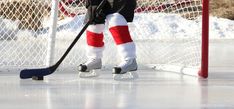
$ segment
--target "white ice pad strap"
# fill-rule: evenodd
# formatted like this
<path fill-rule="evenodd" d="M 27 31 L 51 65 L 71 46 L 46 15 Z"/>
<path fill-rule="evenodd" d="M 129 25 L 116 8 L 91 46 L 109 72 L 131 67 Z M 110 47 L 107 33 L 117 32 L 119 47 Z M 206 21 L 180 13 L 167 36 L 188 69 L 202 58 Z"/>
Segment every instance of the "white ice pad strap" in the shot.
<path fill-rule="evenodd" d="M 128 43 L 117 45 L 118 52 L 121 58 L 121 59 L 125 60 L 126 59 L 136 58 L 136 50 L 134 42 L 130 42 Z"/>
<path fill-rule="evenodd" d="M 99 33 L 97 34 L 103 33 L 105 26 L 104 24 L 98 24 L 94 25 L 89 25 L 87 29 L 89 31 L 95 33 Z"/>
<path fill-rule="evenodd" d="M 118 13 L 113 13 L 115 14 L 111 14 L 107 15 L 106 20 L 107 18 L 108 27 L 110 28 L 116 26 L 123 26 L 127 25 L 127 21 L 126 20 L 122 15 Z"/>
<path fill-rule="evenodd" d="M 101 59 L 103 57 L 103 53 L 104 47 L 98 47 L 88 46 L 87 44 L 86 51 L 87 57 L 90 59 Z"/>
<path fill-rule="evenodd" d="M 198 74 L 200 70 L 199 68 L 195 67 L 189 67 L 176 65 L 168 64 L 153 64 L 149 65 L 149 67 L 154 68 L 156 70 L 165 71 L 178 73 L 186 75 L 194 76 L 198 77 L 199 76 Z"/>

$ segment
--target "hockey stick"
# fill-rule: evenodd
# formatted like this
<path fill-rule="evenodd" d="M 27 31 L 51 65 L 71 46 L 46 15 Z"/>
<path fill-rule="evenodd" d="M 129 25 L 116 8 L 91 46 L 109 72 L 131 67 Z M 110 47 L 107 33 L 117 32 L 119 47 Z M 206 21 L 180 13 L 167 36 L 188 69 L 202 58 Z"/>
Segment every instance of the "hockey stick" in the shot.
<path fill-rule="evenodd" d="M 73 47 L 79 39 L 84 32 L 94 19 L 92 19 L 86 23 L 85 26 L 84 26 L 76 37 L 66 51 L 56 64 L 53 65 L 46 68 L 30 69 L 25 69 L 20 72 L 20 78 L 22 79 L 35 78 L 33 77 L 38 78 L 43 78 L 44 76 L 52 74 L 59 66 L 62 62 Z M 98 6 L 96 10 L 96 13 L 100 13 L 101 9 L 103 8 L 106 2 L 106 0 L 102 0 L 102 1 Z"/>

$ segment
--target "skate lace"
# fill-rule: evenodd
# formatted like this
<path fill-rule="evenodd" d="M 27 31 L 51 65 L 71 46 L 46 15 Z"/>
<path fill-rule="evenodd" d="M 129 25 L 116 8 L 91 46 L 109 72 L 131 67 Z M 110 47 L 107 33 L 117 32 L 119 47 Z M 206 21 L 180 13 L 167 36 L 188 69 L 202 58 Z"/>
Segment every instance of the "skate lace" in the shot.
<path fill-rule="evenodd" d="M 96 59 L 87 59 L 89 60 L 84 63 L 86 65 L 87 65 L 94 62 Z"/>
<path fill-rule="evenodd" d="M 118 66 L 121 67 L 126 65 L 132 63 L 131 61 L 133 60 L 128 59 L 130 60 L 125 60 L 121 62 Z"/>

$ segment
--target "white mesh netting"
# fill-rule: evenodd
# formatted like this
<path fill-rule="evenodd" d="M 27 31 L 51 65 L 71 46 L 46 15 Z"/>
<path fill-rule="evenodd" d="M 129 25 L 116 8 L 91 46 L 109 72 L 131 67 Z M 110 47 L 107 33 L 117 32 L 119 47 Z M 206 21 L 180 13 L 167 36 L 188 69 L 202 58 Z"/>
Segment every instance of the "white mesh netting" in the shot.
<path fill-rule="evenodd" d="M 56 31 L 55 46 L 55 50 L 48 51 L 51 27 L 51 16 L 52 4 L 51 0 L 1 0 L 0 3 L 0 54 L 0 69 L 9 68 L 29 68 L 42 67 L 46 66 L 46 62 L 50 60 L 46 58 L 49 52 L 54 52 L 53 64 L 63 55 L 63 54 L 83 26 L 84 12 L 85 14 L 84 0 L 60 0 L 58 5 L 59 7 L 59 14 Z M 202 0 L 137 0 L 138 4 L 135 15 L 134 22 L 130 23 L 129 24 L 132 37 L 136 43 L 137 49 L 137 60 L 141 68 L 142 67 L 151 64 L 168 64 L 193 67 L 199 67 L 201 63 L 201 40 L 202 22 L 201 18 L 202 8 Z M 85 35 L 83 35 L 66 58 L 59 68 L 75 67 L 86 60 L 85 53 L 85 47 L 86 43 L 85 39 Z M 118 64 L 119 60 L 116 49 L 116 47 L 110 34 L 106 28 L 105 35 L 105 48 L 103 62 L 104 66 L 112 66 Z"/>

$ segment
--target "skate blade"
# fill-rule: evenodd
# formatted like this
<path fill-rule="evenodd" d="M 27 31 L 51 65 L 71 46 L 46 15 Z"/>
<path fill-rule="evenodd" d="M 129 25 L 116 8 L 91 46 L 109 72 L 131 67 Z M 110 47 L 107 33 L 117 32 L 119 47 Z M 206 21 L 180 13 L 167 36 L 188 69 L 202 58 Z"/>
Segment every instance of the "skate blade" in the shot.
<path fill-rule="evenodd" d="M 98 77 L 99 75 L 100 69 L 94 69 L 96 70 L 92 70 L 88 72 L 79 72 L 79 77 L 82 78 L 89 78 Z"/>
<path fill-rule="evenodd" d="M 139 76 L 136 71 L 130 71 L 132 72 L 128 72 L 124 74 L 113 74 L 113 79 L 119 81 L 133 80 L 140 78 L 139 77 Z"/>

